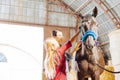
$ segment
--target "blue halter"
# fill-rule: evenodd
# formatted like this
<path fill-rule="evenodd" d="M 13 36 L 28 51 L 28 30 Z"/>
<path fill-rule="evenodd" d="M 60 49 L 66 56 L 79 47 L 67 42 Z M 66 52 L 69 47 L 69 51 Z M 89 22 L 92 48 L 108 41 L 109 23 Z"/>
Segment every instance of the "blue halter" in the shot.
<path fill-rule="evenodd" d="M 89 30 L 86 32 L 85 33 L 82 37 L 82 42 L 86 42 L 85 41 L 88 36 L 92 36 L 94 40 L 97 40 L 97 35 L 91 30 Z"/>

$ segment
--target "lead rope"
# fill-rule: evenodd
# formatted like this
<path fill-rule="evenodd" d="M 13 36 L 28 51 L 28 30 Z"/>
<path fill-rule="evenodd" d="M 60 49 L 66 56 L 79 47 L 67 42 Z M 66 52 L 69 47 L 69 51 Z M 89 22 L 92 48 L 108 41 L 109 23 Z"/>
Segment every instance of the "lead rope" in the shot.
<path fill-rule="evenodd" d="M 69 70 L 68 60 L 66 60 L 66 75 L 68 79 L 69 80 L 70 77 Z"/>

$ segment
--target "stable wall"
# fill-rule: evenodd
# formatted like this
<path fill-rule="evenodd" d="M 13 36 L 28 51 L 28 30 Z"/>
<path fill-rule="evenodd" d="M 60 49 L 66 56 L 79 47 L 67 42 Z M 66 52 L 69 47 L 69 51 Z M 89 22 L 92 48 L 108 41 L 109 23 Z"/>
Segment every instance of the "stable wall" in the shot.
<path fill-rule="evenodd" d="M 115 30 L 110 33 L 109 33 L 108 37 L 109 35 L 110 43 L 110 49 L 109 47 L 111 55 L 112 59 L 112 64 L 114 65 L 115 71 L 120 71 L 120 29 L 116 30 Z M 115 74 L 115 80 L 120 80 L 120 74 Z"/>

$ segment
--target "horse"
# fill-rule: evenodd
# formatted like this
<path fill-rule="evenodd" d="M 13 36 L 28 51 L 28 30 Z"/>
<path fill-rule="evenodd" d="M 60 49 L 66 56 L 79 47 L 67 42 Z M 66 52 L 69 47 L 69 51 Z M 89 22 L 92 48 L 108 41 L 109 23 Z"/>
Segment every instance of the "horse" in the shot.
<path fill-rule="evenodd" d="M 80 29 L 82 36 L 81 40 L 79 44 L 81 43 L 81 44 L 76 52 L 75 60 L 77 61 L 78 67 L 78 73 L 77 71 L 78 80 L 85 80 L 86 77 L 91 77 L 92 79 L 93 80 L 100 80 L 100 76 L 104 70 L 111 73 L 120 73 L 120 71 L 115 71 L 117 72 L 111 71 L 109 70 L 104 68 L 105 66 L 105 61 L 104 56 L 102 51 L 98 45 L 97 38 L 98 37 L 97 26 L 96 28 L 97 23 L 96 19 L 95 19 L 98 13 L 97 7 L 96 6 L 93 10 L 92 14 L 88 14 L 84 16 L 80 15 L 82 20 L 80 21 L 82 22 L 80 28 Z"/>
<path fill-rule="evenodd" d="M 81 22 L 80 30 L 82 35 L 81 42 L 82 40 L 82 44 L 78 47 L 80 48 L 76 51 L 75 61 L 76 60 L 78 65 L 78 69 L 79 69 L 77 73 L 78 80 L 86 80 L 86 78 L 91 77 L 92 80 L 100 80 L 100 76 L 101 74 L 104 70 L 99 67 L 95 64 L 99 64 L 102 67 L 106 66 L 105 65 L 105 63 L 102 51 L 101 50 L 98 46 L 97 37 L 98 36 L 97 29 L 96 24 L 97 26 L 97 22 L 95 18 L 96 18 L 98 11 L 96 6 L 93 10 L 92 14 L 88 14 L 84 16 L 81 17 L 82 21 Z"/>

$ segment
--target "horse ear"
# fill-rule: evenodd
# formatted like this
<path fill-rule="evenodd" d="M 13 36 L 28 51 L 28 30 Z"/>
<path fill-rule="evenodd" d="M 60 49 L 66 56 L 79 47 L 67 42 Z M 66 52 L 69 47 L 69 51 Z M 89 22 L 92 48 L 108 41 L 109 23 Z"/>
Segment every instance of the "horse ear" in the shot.
<path fill-rule="evenodd" d="M 98 13 L 98 10 L 96 6 L 93 10 L 92 15 L 92 16 L 96 17 Z"/>

